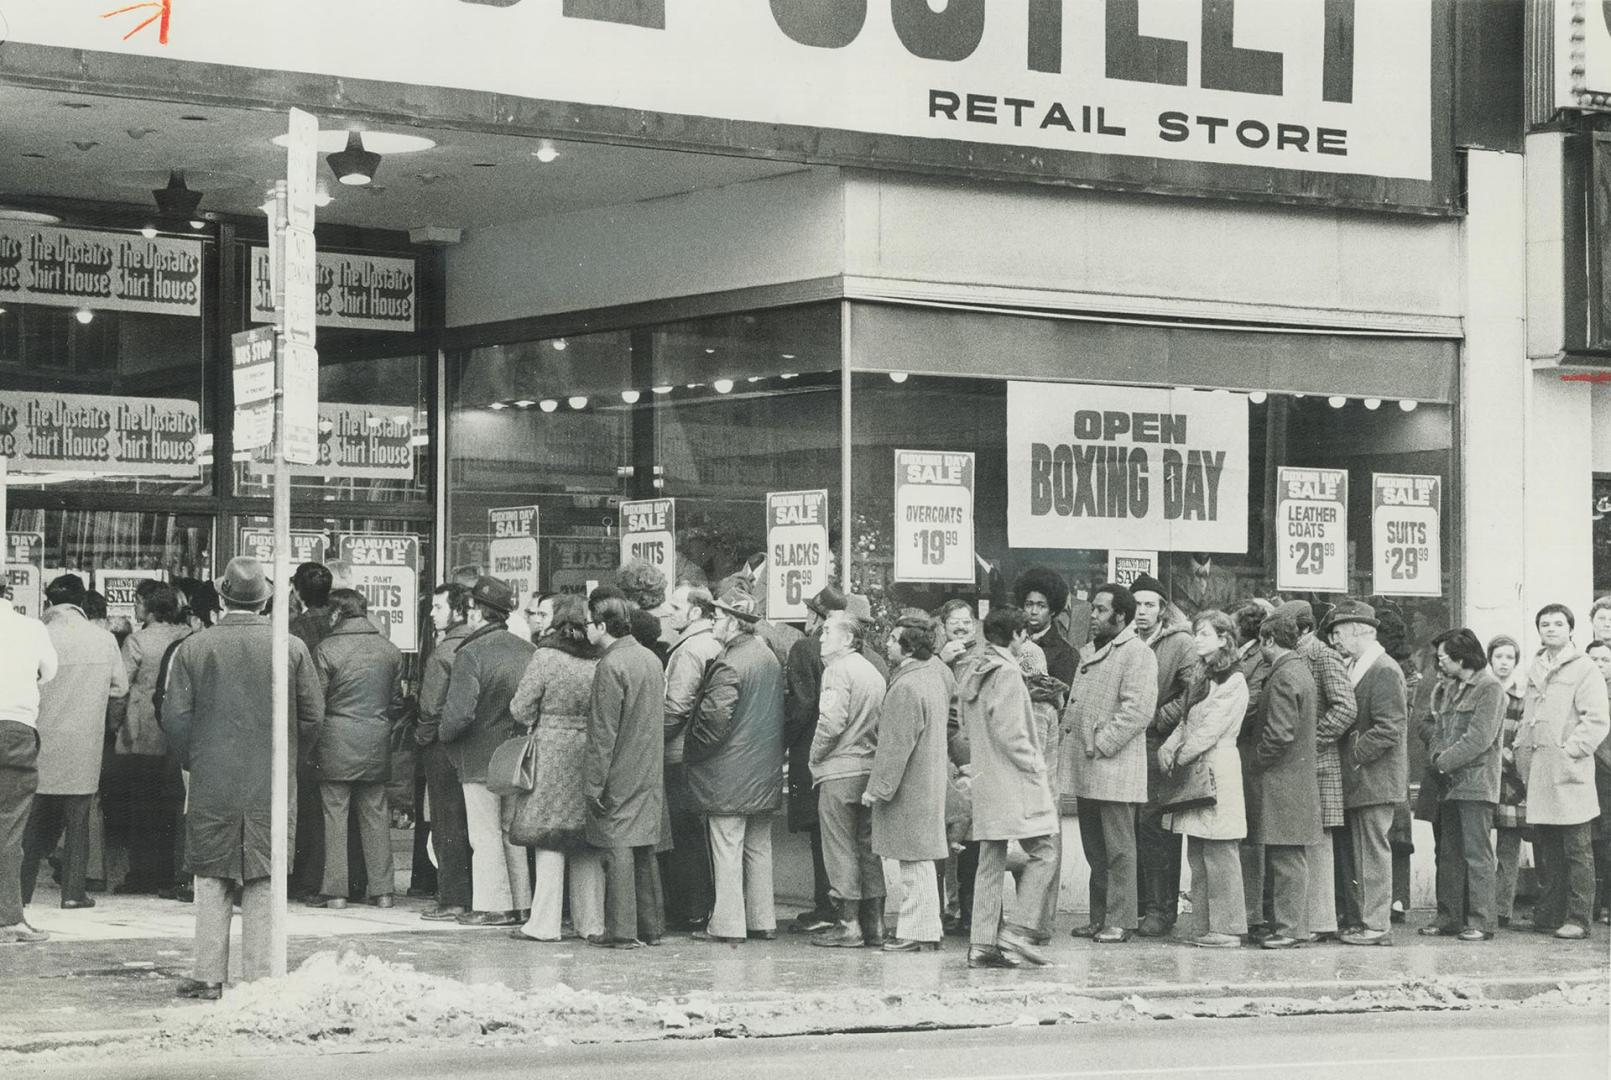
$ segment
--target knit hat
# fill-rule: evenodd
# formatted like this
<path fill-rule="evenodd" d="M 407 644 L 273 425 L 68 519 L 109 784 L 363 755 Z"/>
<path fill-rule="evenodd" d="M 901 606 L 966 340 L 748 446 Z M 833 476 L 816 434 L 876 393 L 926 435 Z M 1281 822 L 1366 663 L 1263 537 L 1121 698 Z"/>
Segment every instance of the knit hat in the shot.
<path fill-rule="evenodd" d="M 1129 585 L 1129 590 L 1133 594 L 1145 591 L 1156 593 L 1161 599 L 1167 598 L 1168 594 L 1162 583 L 1150 575 L 1144 573 L 1137 576 Z"/>

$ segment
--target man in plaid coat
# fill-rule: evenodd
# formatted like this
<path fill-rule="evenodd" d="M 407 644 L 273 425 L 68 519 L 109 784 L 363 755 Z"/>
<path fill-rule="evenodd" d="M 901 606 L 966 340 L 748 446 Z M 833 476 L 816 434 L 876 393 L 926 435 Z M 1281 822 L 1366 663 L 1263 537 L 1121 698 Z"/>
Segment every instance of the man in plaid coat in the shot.
<path fill-rule="evenodd" d="M 1137 636 L 1132 626 L 1136 608 L 1134 596 L 1124 585 L 1106 584 L 1093 591 L 1092 642 L 1083 647 L 1069 703 L 1062 720 L 1063 753 L 1069 755 L 1082 842 L 1090 869 L 1090 923 L 1073 931 L 1074 936 L 1089 936 L 1101 944 L 1128 941 L 1138 925 L 1135 832 L 1138 807 L 1147 800 L 1146 730 L 1156 713 L 1158 661 L 1151 648 Z"/>

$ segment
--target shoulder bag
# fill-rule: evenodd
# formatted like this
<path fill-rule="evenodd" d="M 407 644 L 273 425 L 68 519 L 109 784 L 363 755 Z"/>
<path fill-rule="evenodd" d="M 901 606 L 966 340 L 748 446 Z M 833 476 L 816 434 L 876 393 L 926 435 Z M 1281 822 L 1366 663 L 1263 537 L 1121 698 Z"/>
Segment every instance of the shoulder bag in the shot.
<path fill-rule="evenodd" d="M 1217 801 L 1216 780 L 1206 752 L 1184 766 L 1179 766 L 1161 775 L 1157 803 L 1164 812 L 1177 812 L 1214 806 Z"/>
<path fill-rule="evenodd" d="M 536 781 L 537 730 L 534 726 L 530 732 L 506 740 L 493 752 L 487 768 L 486 785 L 491 792 L 500 796 L 518 795 L 532 790 Z"/>

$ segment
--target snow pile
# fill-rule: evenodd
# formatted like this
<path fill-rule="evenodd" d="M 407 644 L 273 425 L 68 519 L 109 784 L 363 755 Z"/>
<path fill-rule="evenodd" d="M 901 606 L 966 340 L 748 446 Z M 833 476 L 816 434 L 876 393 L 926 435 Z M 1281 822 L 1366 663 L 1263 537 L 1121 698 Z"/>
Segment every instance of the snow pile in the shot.
<path fill-rule="evenodd" d="M 260 980 L 230 988 L 216 1006 L 182 1010 L 162 1030 L 159 1037 L 169 1045 L 208 1045 L 240 1039 L 307 1045 L 398 1043 L 414 1039 L 485 1041 L 488 1036 L 516 1038 L 549 1037 L 559 1041 L 591 1041 L 600 1037 L 616 1039 L 659 1035 L 663 1028 L 654 1008 L 636 998 L 575 990 L 561 984 L 540 992 L 520 993 L 499 984 L 469 984 L 416 971 L 411 966 L 349 951 L 316 953 L 285 978 Z"/>

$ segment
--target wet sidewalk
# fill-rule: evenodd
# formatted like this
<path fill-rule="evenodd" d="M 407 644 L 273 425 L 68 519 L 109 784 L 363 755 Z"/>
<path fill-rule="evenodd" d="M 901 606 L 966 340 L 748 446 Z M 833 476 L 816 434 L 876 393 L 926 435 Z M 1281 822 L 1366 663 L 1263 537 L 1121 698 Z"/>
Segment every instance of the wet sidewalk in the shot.
<path fill-rule="evenodd" d="M 504 929 L 471 929 L 419 920 L 427 902 L 400 899 L 391 911 L 356 905 L 338 913 L 291 906 L 290 967 L 319 951 L 347 948 L 470 984 L 500 983 L 514 990 L 542 990 L 560 985 L 647 1000 L 760 1001 L 844 989 L 900 994 L 951 990 L 1065 988 L 1089 995 L 1338 997 L 1358 989 L 1440 979 L 1478 997 L 1522 997 L 1562 982 L 1605 981 L 1611 968 L 1611 939 L 1600 926 L 1588 942 L 1570 943 L 1523 931 L 1502 931 L 1492 942 L 1473 944 L 1416 935 L 1432 914 L 1418 911 L 1395 930 L 1393 948 L 1359 948 L 1327 943 L 1278 953 L 1259 949 L 1201 950 L 1167 939 L 1103 946 L 1067 936 L 1074 917 L 1065 915 L 1048 953 L 1054 966 L 1017 972 L 968 970 L 965 940 L 948 937 L 941 952 L 905 955 L 812 947 L 806 936 L 781 930 L 777 941 L 717 946 L 670 934 L 661 946 L 626 952 L 594 948 L 576 939 L 547 945 L 511 940 Z M 61 912 L 42 891 L 29 917 L 55 935 L 49 943 L 0 947 L 0 998 L 10 1003 L 0 1019 L 0 1049 L 55 1035 L 124 1030 L 150 1032 L 171 1010 L 209 1007 L 173 998 L 175 985 L 189 972 L 191 923 L 187 905 L 142 898 L 102 897 L 91 911 Z"/>

